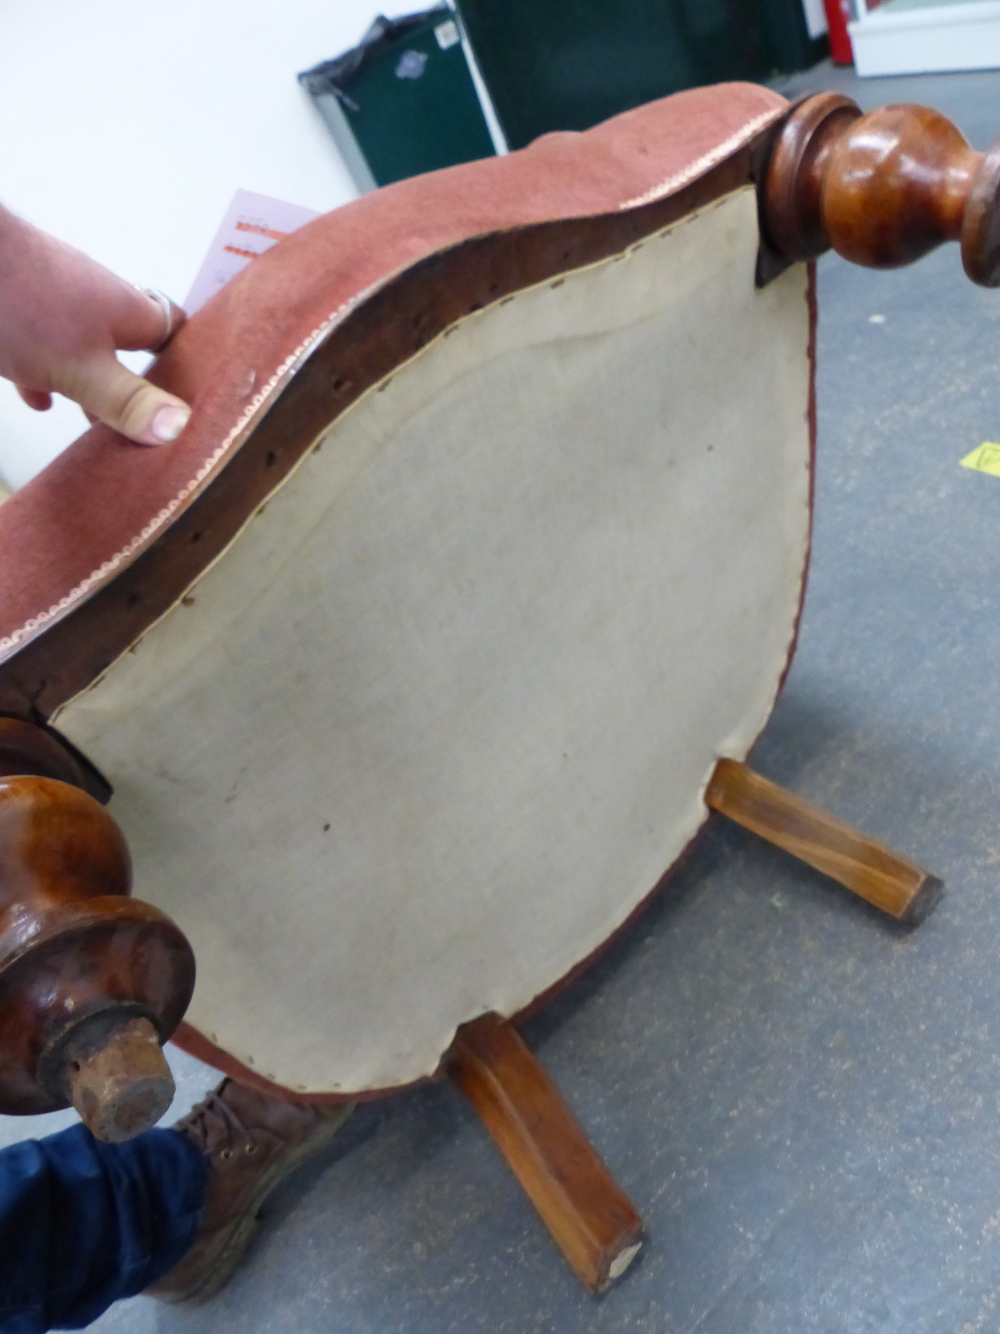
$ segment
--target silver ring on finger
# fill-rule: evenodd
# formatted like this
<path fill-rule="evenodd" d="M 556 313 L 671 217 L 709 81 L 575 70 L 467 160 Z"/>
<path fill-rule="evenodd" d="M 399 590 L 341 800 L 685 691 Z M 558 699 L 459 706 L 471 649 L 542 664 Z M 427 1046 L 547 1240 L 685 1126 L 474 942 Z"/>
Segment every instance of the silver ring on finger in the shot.
<path fill-rule="evenodd" d="M 155 353 L 160 352 L 170 340 L 174 329 L 174 323 L 173 304 L 168 296 L 158 289 L 136 285 L 137 290 L 142 294 L 155 301 L 160 308 L 163 315 L 164 323 L 163 335 L 157 343 L 149 349 Z"/>

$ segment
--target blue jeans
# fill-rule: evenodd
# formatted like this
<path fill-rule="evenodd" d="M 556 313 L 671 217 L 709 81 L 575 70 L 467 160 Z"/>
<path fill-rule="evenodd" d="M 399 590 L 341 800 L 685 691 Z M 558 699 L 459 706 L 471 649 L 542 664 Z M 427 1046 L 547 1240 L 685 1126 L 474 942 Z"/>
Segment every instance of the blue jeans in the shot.
<path fill-rule="evenodd" d="M 27 1141 L 0 1151 L 0 1334 L 39 1334 L 50 1329 L 80 1329 L 97 1318 L 113 1301 L 136 1294 L 167 1272 L 189 1247 L 197 1231 L 207 1180 L 207 1163 L 200 1151 L 183 1136 L 171 1130 L 153 1130 L 120 1145 L 98 1143 L 81 1124 L 38 1141 Z"/>

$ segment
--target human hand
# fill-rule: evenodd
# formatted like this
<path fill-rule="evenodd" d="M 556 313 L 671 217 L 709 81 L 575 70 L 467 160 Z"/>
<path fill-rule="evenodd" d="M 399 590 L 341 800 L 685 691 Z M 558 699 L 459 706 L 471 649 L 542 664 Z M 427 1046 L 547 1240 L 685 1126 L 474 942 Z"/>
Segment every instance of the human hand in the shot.
<path fill-rule="evenodd" d="M 154 350 L 164 339 L 166 321 L 161 305 L 88 257 L 0 208 L 0 375 L 14 382 L 23 400 L 36 411 L 50 408 L 54 392 L 78 402 L 90 419 L 103 421 L 137 443 L 157 446 L 177 438 L 191 412 L 181 400 L 132 373 L 116 359 L 116 350 Z M 173 307 L 173 328 L 185 317 L 179 308 Z"/>

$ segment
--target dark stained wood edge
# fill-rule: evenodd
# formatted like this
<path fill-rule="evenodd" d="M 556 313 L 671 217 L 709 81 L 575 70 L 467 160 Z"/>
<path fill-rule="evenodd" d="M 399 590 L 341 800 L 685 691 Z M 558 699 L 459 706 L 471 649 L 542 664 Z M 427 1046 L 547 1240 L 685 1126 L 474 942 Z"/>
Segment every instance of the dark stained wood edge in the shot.
<path fill-rule="evenodd" d="M 754 142 L 752 157 L 752 173 L 757 189 L 759 245 L 755 271 L 755 285 L 759 288 L 766 287 L 790 267 L 794 261 L 781 253 L 770 237 L 766 217 L 765 188 L 775 148 L 793 114 L 811 95 L 807 94 L 789 103 L 784 112 L 764 129 Z"/>
<path fill-rule="evenodd" d="M 112 794 L 111 786 L 92 762 L 53 728 L 43 723 L 0 715 L 0 777 L 19 775 L 33 775 L 58 779 L 81 788 L 102 805 L 106 805 Z"/>
<path fill-rule="evenodd" d="M 83 773 L 76 759 L 50 731 L 25 720 L 0 716 L 0 778 L 32 776 L 58 780 L 76 787 L 84 787 Z"/>
<path fill-rule="evenodd" d="M 779 132 L 771 132 L 772 149 L 759 180 L 759 214 L 762 239 L 758 276 L 762 282 L 785 260 L 811 259 L 831 248 L 850 262 L 881 269 L 909 265 L 946 241 L 960 241 L 964 271 L 973 282 L 989 287 L 1000 286 L 1000 145 L 994 144 L 987 154 L 975 152 L 955 125 L 939 113 L 923 106 L 896 103 L 864 113 L 853 100 L 829 91 L 801 99 L 783 116 Z"/>
<path fill-rule="evenodd" d="M 601 1292 L 624 1273 L 642 1245 L 642 1222 L 634 1207 L 615 1182 L 552 1083 L 514 1028 L 498 1014 L 488 1014 L 460 1028 L 444 1064 L 450 1077 L 471 1103 L 572 1269 L 590 1292 Z"/>
<path fill-rule="evenodd" d="M 986 153 L 974 180 L 967 205 L 960 238 L 963 267 L 968 277 L 975 283 L 988 287 L 1000 286 L 1000 161 L 1000 141 L 995 141 Z"/>
<path fill-rule="evenodd" d="M 901 922 L 916 926 L 929 914 L 944 890 L 941 880 L 881 843 L 751 770 L 748 766 L 727 758 L 717 764 L 705 794 L 705 804 L 803 861 Z"/>
<path fill-rule="evenodd" d="M 809 338 L 807 354 L 810 371 L 807 413 L 809 440 L 808 521 L 806 547 L 799 598 L 799 605 L 784 669 L 779 680 L 775 698 L 775 703 L 784 688 L 797 647 L 811 566 L 813 526 L 814 522 L 817 437 L 816 358 L 816 344 L 818 324 L 816 265 L 814 261 L 807 264 L 808 285 L 807 290 L 807 301 L 809 320 Z"/>
<path fill-rule="evenodd" d="M 44 723 L 57 708 L 92 683 L 158 619 L 176 603 L 316 441 L 318 435 L 366 391 L 462 317 L 519 290 L 615 254 L 740 187 L 754 183 L 754 138 L 693 182 L 665 198 L 637 207 L 594 216 L 543 223 L 477 236 L 421 260 L 380 287 L 329 333 L 253 426 L 208 487 L 183 510 L 157 540 L 114 579 L 0 664 L 0 712 Z"/>
<path fill-rule="evenodd" d="M 771 151 L 760 177 L 759 216 L 762 239 L 771 255 L 791 261 L 813 259 L 829 249 L 830 243 L 823 230 L 821 219 L 822 164 L 817 172 L 817 158 L 844 127 L 861 116 L 860 108 L 850 99 L 836 92 L 803 96 L 790 108 L 778 132 L 772 136 Z"/>

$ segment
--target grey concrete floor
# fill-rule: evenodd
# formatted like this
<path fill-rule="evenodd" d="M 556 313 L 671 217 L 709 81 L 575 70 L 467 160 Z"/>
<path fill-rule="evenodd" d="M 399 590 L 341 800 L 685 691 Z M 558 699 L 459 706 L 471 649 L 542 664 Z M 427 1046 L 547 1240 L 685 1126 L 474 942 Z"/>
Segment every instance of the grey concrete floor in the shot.
<path fill-rule="evenodd" d="M 174 1334 L 224 1330 L 405 1334 L 654 1331 L 658 1334 L 993 1334 L 1000 1329 L 1000 736 L 1000 480 L 960 469 L 959 460 L 982 441 L 1000 439 L 1000 295 L 970 287 L 953 246 L 898 274 L 869 274 L 828 256 L 820 263 L 819 438 L 814 557 L 799 650 L 784 693 L 752 759 L 761 771 L 885 839 L 944 876 L 948 893 L 935 914 L 916 932 L 903 932 L 837 887 L 737 828 L 717 823 L 631 935 L 525 1030 L 526 1035 L 648 1224 L 644 1252 L 620 1284 L 598 1300 L 582 1294 L 481 1128 L 451 1088 L 425 1087 L 358 1112 L 335 1149 L 272 1198 L 247 1262 L 221 1297 L 200 1310 L 164 1309 L 142 1297 L 112 1310 L 94 1327 L 108 1334 Z M 859 82 L 827 66 L 787 82 L 786 89 L 845 88 L 867 106 L 909 99 L 949 113 L 980 148 L 1000 132 L 1000 73 Z M 179 1111 L 213 1082 L 211 1071 L 179 1057 Z M 5 1142 L 65 1124 L 65 1116 L 2 1124 Z"/>

